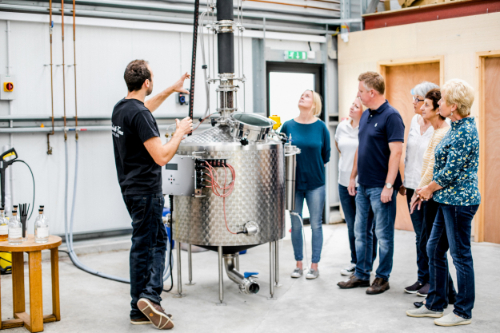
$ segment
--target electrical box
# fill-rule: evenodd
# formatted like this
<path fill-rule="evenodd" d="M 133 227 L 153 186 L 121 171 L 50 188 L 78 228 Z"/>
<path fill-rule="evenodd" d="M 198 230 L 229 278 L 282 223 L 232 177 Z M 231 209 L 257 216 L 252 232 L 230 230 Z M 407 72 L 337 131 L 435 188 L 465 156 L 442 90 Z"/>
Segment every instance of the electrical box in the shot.
<path fill-rule="evenodd" d="M 189 94 L 182 93 L 178 93 L 177 98 L 177 103 L 181 105 L 189 105 Z"/>
<path fill-rule="evenodd" d="M 0 100 L 14 100 L 16 96 L 16 81 L 14 76 L 10 75 L 0 75 Z"/>
<path fill-rule="evenodd" d="M 162 168 L 162 184 L 163 194 L 181 196 L 193 196 L 195 193 L 195 178 L 196 174 L 195 167 L 195 158 L 191 156 L 176 155 Z"/>

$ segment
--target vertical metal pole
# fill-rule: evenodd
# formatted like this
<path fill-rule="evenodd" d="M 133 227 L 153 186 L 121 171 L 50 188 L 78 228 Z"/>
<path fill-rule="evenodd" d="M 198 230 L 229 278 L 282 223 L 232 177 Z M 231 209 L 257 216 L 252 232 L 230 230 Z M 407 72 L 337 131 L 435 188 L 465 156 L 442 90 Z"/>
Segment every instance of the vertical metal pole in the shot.
<path fill-rule="evenodd" d="M 173 296 L 173 297 L 177 298 L 181 298 L 185 296 L 185 295 L 182 294 L 182 284 L 181 265 L 181 243 L 179 242 L 178 241 L 176 245 L 177 247 L 177 287 L 178 293 Z"/>
<path fill-rule="evenodd" d="M 275 274 L 275 285 L 276 287 L 280 287 L 281 286 L 279 282 L 279 240 L 275 242 Z"/>
<path fill-rule="evenodd" d="M 188 277 L 189 281 L 188 281 L 187 285 L 193 285 L 196 284 L 192 282 L 192 245 L 190 244 L 188 244 Z"/>
<path fill-rule="evenodd" d="M 275 300 L 274 293 L 274 288 L 275 276 L 274 278 L 275 266 L 274 262 L 275 256 L 275 243 L 270 241 L 269 245 L 269 249 L 270 253 L 269 252 L 270 262 L 270 295 L 267 300 Z"/>
<path fill-rule="evenodd" d="M 223 253 L 222 246 L 218 246 L 218 262 L 219 268 L 218 266 L 219 272 L 219 302 L 215 305 L 222 306 L 226 305 L 224 302 L 223 280 Z"/>
<path fill-rule="evenodd" d="M 236 253 L 234 258 L 235 266 L 235 267 L 238 272 L 240 268 L 239 267 L 239 253 Z"/>

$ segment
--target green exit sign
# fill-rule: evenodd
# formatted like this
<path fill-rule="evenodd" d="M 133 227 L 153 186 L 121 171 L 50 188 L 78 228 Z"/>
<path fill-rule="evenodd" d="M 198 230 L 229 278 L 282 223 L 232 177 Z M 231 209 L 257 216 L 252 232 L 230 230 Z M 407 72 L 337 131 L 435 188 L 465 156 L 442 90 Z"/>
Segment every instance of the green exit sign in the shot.
<path fill-rule="evenodd" d="M 285 51 L 285 60 L 307 60 L 308 56 L 308 52 L 304 51 Z"/>

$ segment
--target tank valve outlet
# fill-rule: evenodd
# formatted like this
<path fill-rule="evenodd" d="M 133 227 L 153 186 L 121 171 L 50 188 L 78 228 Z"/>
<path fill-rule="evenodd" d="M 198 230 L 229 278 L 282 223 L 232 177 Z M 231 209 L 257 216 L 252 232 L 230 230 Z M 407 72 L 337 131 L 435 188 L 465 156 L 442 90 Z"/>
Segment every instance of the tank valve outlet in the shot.
<path fill-rule="evenodd" d="M 248 145 L 249 143 L 248 139 L 246 138 L 242 138 L 240 141 L 241 145 L 244 146 Z"/>
<path fill-rule="evenodd" d="M 244 226 L 245 230 L 245 234 L 250 235 L 255 235 L 260 231 L 259 227 L 257 223 L 253 221 L 248 221 Z"/>

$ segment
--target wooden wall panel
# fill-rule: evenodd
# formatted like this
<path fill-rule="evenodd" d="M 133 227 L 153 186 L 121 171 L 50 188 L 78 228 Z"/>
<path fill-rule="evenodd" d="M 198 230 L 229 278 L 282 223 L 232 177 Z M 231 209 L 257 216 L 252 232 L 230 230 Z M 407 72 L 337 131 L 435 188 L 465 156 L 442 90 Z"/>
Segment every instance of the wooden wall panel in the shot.
<path fill-rule="evenodd" d="M 482 160 L 485 162 L 485 188 L 482 194 L 482 205 L 484 205 L 484 241 L 496 243 L 500 243 L 500 223 L 498 222 L 500 217 L 500 193 L 498 189 L 498 184 L 500 180 L 500 111 L 498 107 L 500 104 L 500 57 L 494 58 L 484 58 L 484 92 L 485 138 L 485 142 L 480 143 L 485 145 L 485 155 Z"/>
<path fill-rule="evenodd" d="M 440 85 L 440 62 L 433 62 L 431 63 L 421 63 L 408 65 L 390 66 L 383 66 L 381 71 L 385 77 L 386 81 L 386 97 L 390 104 L 396 108 L 400 113 L 405 124 L 405 142 L 399 170 L 404 170 L 404 162 L 406 147 L 406 141 L 409 131 L 412 117 L 415 115 L 413 108 L 411 89 L 423 81 L 427 81 Z M 407 205 L 406 197 L 398 195 L 398 207 L 395 227 L 398 229 L 413 231 L 413 227 L 411 221 Z"/>

